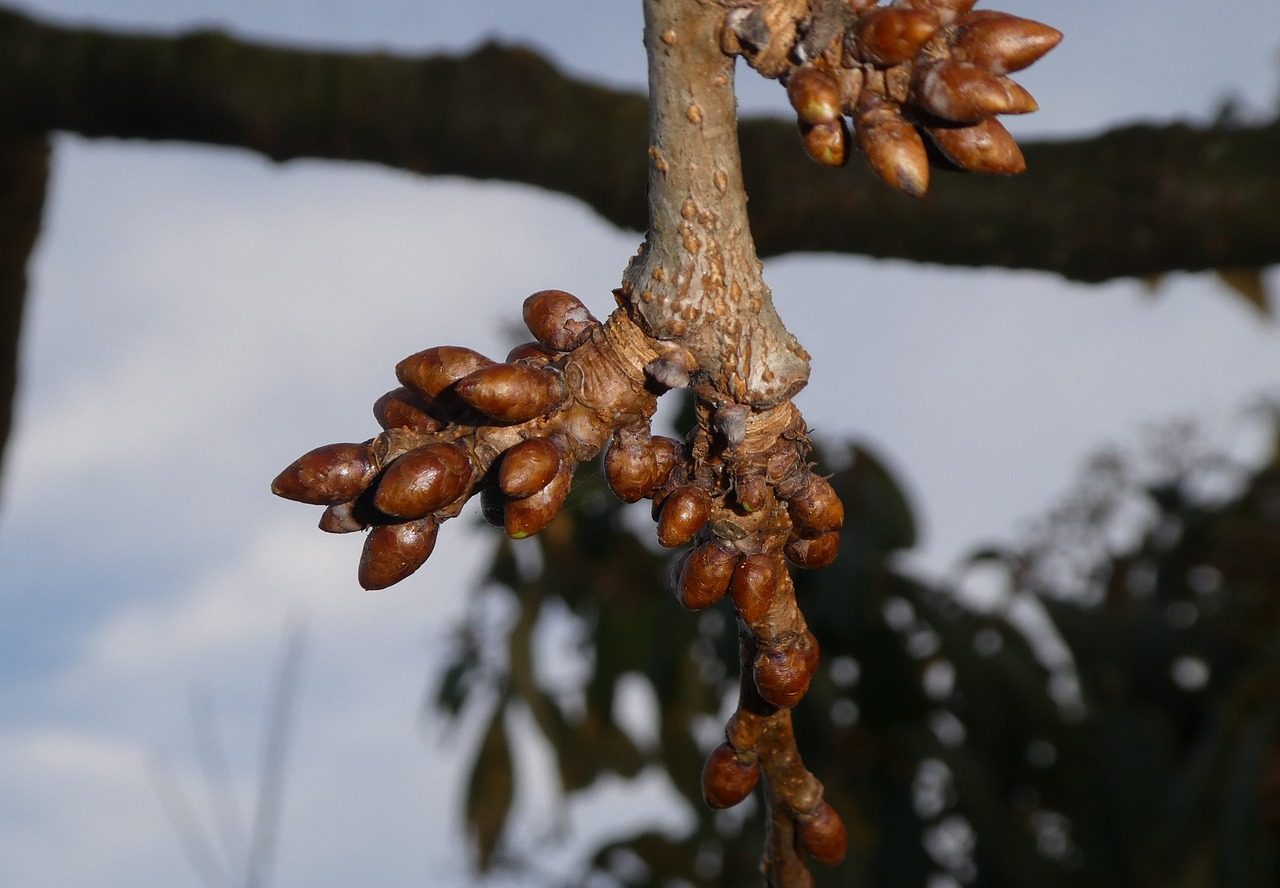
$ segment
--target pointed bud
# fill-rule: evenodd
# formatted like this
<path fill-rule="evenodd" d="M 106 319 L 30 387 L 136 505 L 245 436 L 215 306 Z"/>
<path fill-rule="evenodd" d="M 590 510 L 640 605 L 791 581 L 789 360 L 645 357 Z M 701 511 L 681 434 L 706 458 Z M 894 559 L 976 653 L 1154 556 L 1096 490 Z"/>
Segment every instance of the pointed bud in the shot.
<path fill-rule="evenodd" d="M 383 395 L 373 404 L 373 414 L 382 429 L 404 428 L 425 435 L 435 434 L 443 428 L 444 424 L 430 413 L 433 406 L 426 398 L 406 387 L 402 386 Z"/>
<path fill-rule="evenodd" d="M 553 520 L 565 502 L 571 487 L 573 475 L 577 465 L 572 459 L 564 458 L 559 471 L 548 484 L 536 493 L 528 497 L 510 500 L 506 505 L 504 515 L 506 532 L 511 539 L 524 539 L 541 531 Z"/>
<path fill-rule="evenodd" d="M 855 125 L 859 148 L 866 156 L 873 170 L 886 184 L 912 197 L 921 197 L 927 190 L 929 179 L 928 156 L 921 137 L 914 127 L 902 117 L 897 108 L 868 92 L 864 92 L 859 104 Z"/>
<path fill-rule="evenodd" d="M 714 541 L 709 541 L 693 549 L 683 561 L 677 576 L 677 596 L 682 606 L 689 610 L 699 610 L 718 602 L 727 593 L 739 556 L 738 551 Z"/>
<path fill-rule="evenodd" d="M 558 374 L 523 364 L 505 364 L 496 364 L 477 370 L 457 382 L 454 387 L 455 393 L 466 403 L 487 416 L 500 422 L 517 423 L 528 421 L 549 411 L 564 400 L 566 394 L 564 386 Z"/>
<path fill-rule="evenodd" d="M 430 517 L 399 524 L 375 526 L 366 536 L 358 570 L 358 581 L 365 590 L 374 590 L 386 588 L 408 577 L 428 559 L 434 547 L 438 531 L 438 523 Z"/>
<path fill-rule="evenodd" d="M 882 67 L 897 65 L 914 57 L 922 46 L 935 32 L 939 25 L 938 15 L 926 7 L 914 8 L 899 6 L 877 7 L 859 17 L 853 29 L 856 36 L 861 56 L 864 61 Z"/>
<path fill-rule="evenodd" d="M 830 123 L 814 125 L 803 123 L 799 124 L 800 133 L 805 150 L 812 159 L 826 166 L 835 167 L 843 166 L 848 161 L 848 151 L 849 135 L 844 119 L 840 118 Z"/>
<path fill-rule="evenodd" d="M 818 569 L 826 567 L 833 563 L 839 553 L 840 536 L 838 532 L 829 532 L 813 538 L 791 537 L 786 544 L 784 550 L 786 557 L 799 567 L 807 569 Z"/>
<path fill-rule="evenodd" d="M 410 451 L 394 460 L 387 468 L 379 481 L 374 498 L 375 507 L 388 515 L 403 518 L 419 518 L 430 514 L 455 501 L 467 491 L 472 478 L 472 465 L 465 450 L 455 444 L 439 443 L 422 446 Z"/>
<path fill-rule="evenodd" d="M 820 534 L 839 530 L 844 521 L 844 507 L 828 480 L 809 472 L 805 485 L 789 499 L 788 510 L 793 523 L 794 531 L 799 536 L 816 536 Z"/>
<path fill-rule="evenodd" d="M 665 499 L 658 522 L 657 535 L 659 543 L 664 547 L 671 548 L 677 547 L 689 542 L 702 528 L 708 520 L 712 503 L 710 495 L 702 488 L 692 485 L 686 485 L 677 488 Z"/>
<path fill-rule="evenodd" d="M 756 626 L 764 619 L 772 603 L 779 578 L 779 571 L 785 568 L 774 555 L 756 553 L 744 556 L 739 560 L 732 577 L 729 591 L 739 614 L 748 627 Z"/>
<path fill-rule="evenodd" d="M 826 72 L 811 65 L 805 65 L 795 69 L 789 76 L 786 87 L 788 98 L 800 121 L 810 124 L 825 124 L 834 122 L 841 114 L 841 98 L 839 84 Z"/>
<path fill-rule="evenodd" d="M 520 442 L 508 449 L 503 456 L 499 474 L 499 484 L 503 492 L 512 498 L 523 498 L 533 495 L 546 486 L 558 474 L 562 459 L 561 449 L 549 438 L 531 438 Z"/>
<path fill-rule="evenodd" d="M 753 665 L 754 678 L 757 689 L 766 702 L 778 707 L 791 707 L 796 705 L 806 693 L 818 662 L 818 644 L 812 633 L 807 630 L 786 644 L 778 647 L 762 647 L 758 652 Z"/>
<path fill-rule="evenodd" d="M 1010 175 L 1023 172 L 1026 168 L 1025 159 L 1011 134 L 994 118 L 988 118 L 970 126 L 958 127 L 927 127 L 926 131 L 939 150 L 952 162 L 964 169 L 974 172 L 993 174 Z"/>
<path fill-rule="evenodd" d="M 592 315 L 578 298 L 562 290 L 550 289 L 534 293 L 525 300 L 523 307 L 523 317 L 527 327 L 539 342 L 551 349 L 561 352 L 571 351 L 591 337 L 592 331 L 600 326 L 600 322 Z"/>
<path fill-rule="evenodd" d="M 1038 106 L 1033 97 L 1023 88 L 1008 78 L 999 76 L 977 65 L 965 62 L 942 61 L 918 67 L 911 95 L 923 109 L 945 120 L 962 123 L 970 123 L 999 114 L 1027 113 L 1037 110 Z"/>
<path fill-rule="evenodd" d="M 982 66 L 997 74 L 1005 74 L 1026 68 L 1057 46 L 1063 36 L 1057 29 L 1034 21 L 995 11 L 971 12 L 959 20 L 957 29 L 951 39 L 953 58 Z"/>
<path fill-rule="evenodd" d="M 847 848 L 847 836 L 845 827 L 840 817 L 825 800 L 814 814 L 802 815 L 798 818 L 801 844 L 813 858 L 825 864 L 832 865 L 840 863 L 844 858 Z"/>
<path fill-rule="evenodd" d="M 721 743 L 709 755 L 705 762 L 701 777 L 702 792 L 707 805 L 715 810 L 732 807 L 740 803 L 751 793 L 758 781 L 760 770 L 758 762 L 753 754 L 749 761 L 727 743 Z"/>
<path fill-rule="evenodd" d="M 468 348 L 452 346 L 439 346 L 415 354 L 401 361 L 396 367 L 397 378 L 405 385 L 429 398 L 435 398 L 460 379 L 482 368 L 494 365 L 494 361 Z"/>
<path fill-rule="evenodd" d="M 371 483 L 377 472 L 370 444 L 366 442 L 361 444 L 345 443 L 326 445 L 309 451 L 281 472 L 272 482 L 271 489 L 274 494 L 290 500 L 316 505 L 330 505 L 354 499 Z"/>

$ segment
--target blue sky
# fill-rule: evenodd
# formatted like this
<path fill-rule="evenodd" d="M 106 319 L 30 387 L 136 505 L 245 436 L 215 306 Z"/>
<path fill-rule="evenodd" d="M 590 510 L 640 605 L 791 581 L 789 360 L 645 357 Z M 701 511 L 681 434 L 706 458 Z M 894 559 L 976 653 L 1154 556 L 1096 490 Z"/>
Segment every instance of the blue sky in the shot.
<path fill-rule="evenodd" d="M 359 541 L 316 532 L 316 511 L 269 497 L 268 480 L 296 455 L 320 443 L 368 437 L 372 399 L 392 386 L 395 361 L 430 344 L 462 344 L 501 354 L 523 296 L 541 287 L 565 287 L 602 313 L 639 236 L 607 227 L 574 201 L 521 186 L 420 178 L 367 166 L 301 162 L 277 166 L 240 151 L 58 138 L 46 226 L 34 262 L 19 408 L 0 503 L 0 885 L 196 884 L 148 778 L 148 757 L 161 749 L 194 793 L 199 781 L 188 707 L 193 690 L 216 700 L 235 790 L 248 810 L 259 726 L 283 624 L 298 616 L 308 623 L 308 656 L 281 833 L 276 884 L 351 885 L 376 872 L 379 886 L 466 884 L 465 847 L 456 814 L 468 744 L 417 711 L 432 668 L 466 602 L 491 538 L 463 521 L 448 524 L 430 564 L 402 586 L 375 596 L 354 586 Z M 1258 445 L 1238 411 L 1280 384 L 1280 336 L 1208 275 L 1170 275 L 1154 300 L 1137 281 L 1084 287 L 1041 274 L 949 270 L 848 258 L 787 256 L 765 268 L 783 317 L 814 357 L 814 380 L 798 401 L 822 438 L 871 440 L 901 473 L 925 522 L 918 569 L 944 575 L 970 545 L 1011 537 L 1065 491 L 1088 453 L 1102 444 L 1134 442 L 1151 422 L 1198 416 L 1224 444 L 1244 453 Z M 1227 3 L 1004 0 L 998 7 L 1057 25 L 1068 35 L 1061 47 L 1022 77 L 1044 110 L 1015 124 L 1021 134 L 1088 133 L 1128 120 L 1206 119 L 1226 95 L 1261 114 L 1280 99 L 1280 10 L 1272 0 Z M 22 9 L 55 19 L 167 30 L 215 24 L 259 38 L 354 48 L 460 49 L 488 36 L 531 41 L 576 73 L 640 87 L 639 3 L 145 2 L 24 3 Z M 619 823 L 618 799 L 669 795 L 653 774 L 565 809 L 563 825 L 598 836 Z M 522 810 L 546 805 L 547 754 L 531 743 L 522 749 Z M 780 90 L 744 76 L 744 107 L 781 110 Z M 545 817 L 513 836 L 517 848 L 549 843 Z M 573 865 L 573 844 L 546 857 L 550 867 Z"/>

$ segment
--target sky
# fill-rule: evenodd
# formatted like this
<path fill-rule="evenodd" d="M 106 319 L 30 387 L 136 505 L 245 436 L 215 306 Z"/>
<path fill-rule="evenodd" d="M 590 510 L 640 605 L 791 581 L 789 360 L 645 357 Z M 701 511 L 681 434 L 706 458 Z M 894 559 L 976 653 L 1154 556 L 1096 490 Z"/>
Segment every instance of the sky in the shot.
<path fill-rule="evenodd" d="M 227 786 L 247 815 L 254 798 L 259 735 L 286 626 L 305 625 L 306 644 L 273 884 L 416 886 L 471 885 L 458 811 L 478 710 L 453 732 L 419 708 L 493 539 L 466 520 L 448 523 L 429 565 L 399 587 L 373 595 L 354 584 L 360 539 L 318 533 L 318 511 L 269 496 L 268 481 L 297 455 L 319 444 L 372 435 L 371 401 L 394 384 L 393 364 L 423 347 L 454 343 L 501 355 L 524 296 L 548 286 L 572 290 L 602 316 L 639 235 L 610 227 L 573 200 L 523 186 L 423 178 L 371 166 L 301 161 L 277 166 L 243 151 L 58 137 L 44 230 L 33 261 L 16 424 L 0 492 L 0 885 L 199 885 L 155 790 L 154 764 L 162 755 L 194 803 L 204 803 L 192 699 L 212 708 L 227 752 Z M 1247 456 L 1262 445 L 1241 411 L 1280 390 L 1280 333 L 1209 275 L 1168 275 L 1154 297 L 1135 280 L 1085 287 L 1045 274 L 916 267 L 900 262 L 797 255 L 770 260 L 765 272 L 784 320 L 813 356 L 813 380 L 797 401 L 822 441 L 869 441 L 901 477 L 923 521 L 923 544 L 907 563 L 925 576 L 948 576 L 971 547 L 1016 535 L 1064 494 L 1090 453 L 1107 444 L 1132 445 L 1155 423 L 1195 417 L 1222 446 Z M 1228 97 L 1259 118 L 1280 101 L 1280 8 L 1271 0 L 1125 2 L 1008 0 L 992 6 L 1059 26 L 1065 43 L 1020 77 L 1043 109 L 1011 127 L 1021 136 L 1087 134 L 1127 121 L 1207 120 Z M 360 50 L 459 51 L 489 37 L 532 43 L 573 73 L 639 89 L 644 80 L 639 3 L 351 0 L 44 0 L 19 7 L 50 20 L 168 31 L 215 25 L 255 39 Z M 649 773 L 521 826 L 511 838 L 516 849 L 543 848 L 546 868 L 572 869 L 584 844 L 549 841 L 562 833 L 589 839 L 620 827 L 619 799 L 670 797 L 659 776 Z M 546 749 L 522 745 L 520 811 L 544 805 L 549 781 Z M 776 113 L 785 108 L 779 88 L 742 76 L 743 108 Z M 680 811 L 668 805 L 663 823 L 678 830 Z"/>

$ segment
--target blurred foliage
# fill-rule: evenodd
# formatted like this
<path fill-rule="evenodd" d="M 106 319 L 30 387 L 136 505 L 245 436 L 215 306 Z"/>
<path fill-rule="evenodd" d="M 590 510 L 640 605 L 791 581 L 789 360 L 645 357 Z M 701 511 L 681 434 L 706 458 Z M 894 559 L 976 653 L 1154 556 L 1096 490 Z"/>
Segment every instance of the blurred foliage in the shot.
<path fill-rule="evenodd" d="M 912 511 L 896 481 L 871 451 L 851 445 L 832 479 L 848 510 L 836 565 L 797 576 L 801 605 L 822 647 L 823 665 L 794 716 L 803 755 L 848 825 L 851 849 L 843 865 L 815 868 L 817 885 L 1010 888 L 1265 887 L 1280 877 L 1280 451 L 1262 468 L 1244 468 L 1213 454 L 1197 456 L 1168 436 L 1147 477 L 1114 453 L 1097 460 L 1067 503 L 1020 545 L 979 551 L 953 589 L 922 583 L 897 564 L 917 535 Z M 535 541 L 501 545 L 432 706 L 460 721 L 477 708 L 485 714 L 466 809 L 480 867 L 537 873 L 540 842 L 509 842 L 522 776 L 512 775 L 510 730 L 526 714 L 556 758 L 562 800 L 651 766 L 663 770 L 686 800 L 693 826 L 680 834 L 638 830 L 599 849 L 577 883 L 641 888 L 757 884 L 762 831 L 754 799 L 729 812 L 712 812 L 700 801 L 698 774 L 736 691 L 738 656 L 734 615 L 727 601 L 699 615 L 682 611 L 666 587 L 671 553 L 658 551 L 648 530 L 608 494 L 600 477 L 583 471 L 572 496 L 576 506 Z M 627 734 L 615 703 L 620 683 L 640 676 L 653 691 L 656 740 Z M 977 575 L 997 583 L 998 593 L 979 611 L 960 590 Z M 536 656 L 540 634 L 557 624 L 578 633 Z M 508 603 L 509 618 L 494 625 L 494 596 Z"/>

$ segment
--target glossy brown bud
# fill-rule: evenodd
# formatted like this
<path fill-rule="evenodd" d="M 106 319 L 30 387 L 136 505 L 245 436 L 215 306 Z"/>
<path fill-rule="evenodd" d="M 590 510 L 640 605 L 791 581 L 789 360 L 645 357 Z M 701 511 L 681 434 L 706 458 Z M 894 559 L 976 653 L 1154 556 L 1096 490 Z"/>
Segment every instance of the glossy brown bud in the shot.
<path fill-rule="evenodd" d="M 957 28 L 951 40 L 953 58 L 982 66 L 997 74 L 1003 74 L 1023 69 L 1032 64 L 1056 46 L 1062 39 L 1062 33 L 1056 29 L 1038 22 L 995 11 L 970 12 L 957 22 Z"/>
<path fill-rule="evenodd" d="M 825 864 L 832 865 L 840 863 L 844 858 L 847 848 L 847 836 L 845 827 L 840 817 L 830 805 L 824 801 L 815 813 L 798 817 L 800 841 L 806 851 L 815 859 Z"/>
<path fill-rule="evenodd" d="M 358 571 L 358 580 L 363 589 L 372 590 L 386 588 L 408 577 L 428 559 L 434 547 L 438 531 L 438 523 L 433 519 L 428 517 L 404 523 L 376 526 L 366 535 Z"/>
<path fill-rule="evenodd" d="M 975 172 L 993 174 L 1010 175 L 1023 172 L 1026 167 L 1025 160 L 1016 142 L 1006 129 L 995 118 L 989 118 L 972 125 L 961 127 L 928 127 L 926 131 L 939 150 L 950 160 L 961 168 Z"/>
<path fill-rule="evenodd" d="M 767 504 L 769 495 L 768 484 L 763 475 L 759 474 L 747 474 L 738 476 L 734 480 L 734 497 L 738 505 L 744 512 L 751 513 L 759 510 Z"/>
<path fill-rule="evenodd" d="M 811 538 L 791 537 L 786 544 L 784 550 L 786 557 L 799 567 L 809 569 L 818 569 L 826 567 L 833 563 L 839 552 L 840 534 L 833 531 Z"/>
<path fill-rule="evenodd" d="M 404 518 L 417 518 L 425 516 L 453 502 L 465 493 L 471 481 L 472 467 L 466 451 L 457 445 L 446 443 L 437 443 L 416 448 L 395 459 L 387 468 L 379 481 L 374 500 L 375 507 L 388 515 Z"/>
<path fill-rule="evenodd" d="M 531 496 L 546 486 L 558 474 L 562 459 L 562 451 L 552 440 L 544 438 L 531 438 L 520 442 L 508 449 L 503 457 L 499 473 L 499 484 L 503 492 L 514 499 Z"/>
<path fill-rule="evenodd" d="M 999 114 L 1029 113 L 1038 109 L 1038 105 L 1028 91 L 1008 78 L 994 74 L 982 67 L 967 62 L 941 61 L 917 68 L 912 94 L 918 104 L 927 111 L 945 120 L 961 123 L 971 123 Z"/>
<path fill-rule="evenodd" d="M 732 807 L 740 803 L 751 793 L 758 781 L 760 770 L 758 762 L 753 755 L 748 761 L 727 743 L 722 743 L 710 753 L 705 762 L 701 777 L 702 792 L 707 805 L 715 810 Z"/>
<path fill-rule="evenodd" d="M 540 367 L 557 357 L 558 353 L 537 342 L 526 342 L 513 347 L 508 353 L 505 359 L 507 363 L 523 362 Z"/>
<path fill-rule="evenodd" d="M 622 502 L 633 503 L 651 494 L 656 484 L 657 465 L 654 448 L 651 441 L 636 437 L 614 435 L 605 456 L 605 476 L 611 490 Z"/>
<path fill-rule="evenodd" d="M 683 562 L 680 568 L 677 583 L 678 598 L 682 606 L 690 610 L 699 610 L 718 602 L 727 593 L 739 556 L 738 551 L 711 540 L 695 548 Z"/>
<path fill-rule="evenodd" d="M 835 79 L 826 72 L 810 64 L 796 68 L 790 75 L 787 82 L 787 96 L 800 121 L 812 125 L 832 123 L 839 118 L 841 111 L 841 96 L 839 86 Z"/>
<path fill-rule="evenodd" d="M 658 486 L 665 485 L 669 480 L 673 470 L 684 458 L 683 448 L 679 441 L 665 436 L 652 436 L 652 447 L 655 465 L 655 472 L 654 483 Z"/>
<path fill-rule="evenodd" d="M 482 519 L 492 527 L 505 528 L 505 509 L 508 501 L 507 497 L 496 484 L 487 483 L 481 488 L 479 496 Z"/>
<path fill-rule="evenodd" d="M 896 65 L 914 57 L 921 47 L 937 30 L 939 23 L 937 15 L 930 10 L 923 8 L 915 9 L 899 6 L 874 8 L 858 18 L 854 28 L 862 58 L 866 61 L 881 67 Z"/>
<path fill-rule="evenodd" d="M 710 495 L 702 488 L 692 485 L 677 487 L 664 501 L 658 522 L 657 535 L 659 543 L 664 547 L 671 548 L 683 545 L 691 540 L 706 523 L 709 517 L 712 503 Z"/>
<path fill-rule="evenodd" d="M 564 458 L 560 470 L 548 484 L 536 493 L 528 497 L 510 500 L 505 507 L 505 530 L 511 539 L 523 539 L 541 531 L 553 520 L 563 505 L 570 490 L 576 465 L 572 459 Z"/>
<path fill-rule="evenodd" d="M 373 405 L 373 415 L 383 430 L 397 428 L 407 429 L 423 434 L 434 434 L 443 428 L 444 424 L 430 413 L 431 405 L 423 396 L 406 387 L 402 386 L 381 396 Z"/>
<path fill-rule="evenodd" d="M 534 293 L 525 300 L 523 307 L 523 318 L 530 332 L 547 347 L 562 352 L 571 351 L 589 338 L 592 331 L 601 325 L 578 298 L 562 290 L 550 289 Z"/>
<path fill-rule="evenodd" d="M 812 633 L 807 630 L 788 644 L 778 647 L 761 648 L 758 652 L 753 665 L 754 680 L 758 691 L 766 702 L 779 707 L 792 707 L 800 701 L 807 691 L 819 657 L 818 644 Z"/>
<path fill-rule="evenodd" d="M 776 556 L 760 553 L 754 553 L 742 557 L 737 563 L 731 581 L 729 591 L 737 611 L 748 626 L 755 626 L 765 618 L 772 603 L 779 579 L 779 570 L 785 569 Z"/>
<path fill-rule="evenodd" d="M 903 118 L 897 108 L 866 91 L 860 100 L 855 125 L 859 148 L 866 156 L 874 172 L 890 186 L 912 197 L 920 197 L 926 192 L 929 181 L 928 156 L 923 141 L 913 125 Z"/>
<path fill-rule="evenodd" d="M 421 394 L 434 399 L 460 379 L 482 368 L 494 365 L 494 361 L 468 348 L 452 346 L 439 346 L 415 354 L 401 361 L 396 367 L 396 374 L 401 383 Z"/>
<path fill-rule="evenodd" d="M 501 422 L 521 423 L 542 415 L 564 400 L 566 391 L 558 374 L 522 364 L 508 364 L 504 363 L 482 368 L 455 383 L 454 391 L 465 402 L 487 416 Z"/>
<path fill-rule="evenodd" d="M 272 493 L 287 499 L 315 505 L 330 505 L 354 499 L 372 482 L 377 470 L 370 445 L 366 443 L 344 443 L 325 445 L 312 450 L 297 459 L 274 479 L 271 486 Z"/>
<path fill-rule="evenodd" d="M 844 507 L 835 491 L 827 480 L 815 474 L 810 473 L 804 486 L 789 499 L 788 508 L 796 534 L 802 536 L 813 536 L 841 529 L 844 518 Z"/>
<path fill-rule="evenodd" d="M 342 534 L 362 530 L 368 525 L 356 515 L 356 501 L 348 501 L 328 506 L 323 513 L 318 524 L 319 529 L 327 533 Z"/>
<path fill-rule="evenodd" d="M 847 162 L 849 153 L 849 135 L 845 119 L 841 118 L 826 124 L 808 124 L 801 122 L 799 126 L 802 140 L 806 153 L 814 160 L 829 167 L 841 167 Z"/>

